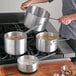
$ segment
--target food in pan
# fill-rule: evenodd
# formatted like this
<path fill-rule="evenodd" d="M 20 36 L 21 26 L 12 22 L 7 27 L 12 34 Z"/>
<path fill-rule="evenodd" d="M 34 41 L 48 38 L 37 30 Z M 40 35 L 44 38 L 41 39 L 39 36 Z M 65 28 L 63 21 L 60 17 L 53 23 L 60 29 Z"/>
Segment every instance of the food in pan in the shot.
<path fill-rule="evenodd" d="M 10 36 L 9 39 L 13 40 L 22 39 L 25 37 L 19 36 Z"/>
<path fill-rule="evenodd" d="M 46 40 L 54 40 L 58 37 L 46 35 L 42 35 L 44 36 L 39 36 L 38 38 Z"/>

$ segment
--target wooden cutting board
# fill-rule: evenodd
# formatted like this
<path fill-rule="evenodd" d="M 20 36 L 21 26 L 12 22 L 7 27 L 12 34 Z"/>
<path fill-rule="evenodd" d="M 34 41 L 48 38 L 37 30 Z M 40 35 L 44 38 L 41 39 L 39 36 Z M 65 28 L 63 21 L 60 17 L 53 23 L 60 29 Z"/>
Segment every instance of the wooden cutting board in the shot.
<path fill-rule="evenodd" d="M 60 73 L 60 70 L 63 65 L 66 65 L 75 67 L 73 63 L 70 61 L 58 61 L 60 62 L 55 62 L 43 63 L 39 64 L 39 68 L 37 72 L 33 74 L 30 75 L 22 74 L 19 72 L 17 66 L 8 67 L 0 68 L 0 76 L 53 76 L 53 73 L 57 72 Z M 76 69 L 76 68 L 74 69 L 75 71 Z"/>

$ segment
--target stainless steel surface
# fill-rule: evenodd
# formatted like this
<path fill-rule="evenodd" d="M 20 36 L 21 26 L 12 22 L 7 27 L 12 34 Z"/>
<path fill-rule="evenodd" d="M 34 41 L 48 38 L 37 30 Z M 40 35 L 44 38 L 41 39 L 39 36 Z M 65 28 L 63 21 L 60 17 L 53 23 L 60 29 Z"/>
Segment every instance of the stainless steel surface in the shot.
<path fill-rule="evenodd" d="M 58 43 L 58 46 L 62 52 L 64 56 L 64 58 L 68 58 L 75 57 L 75 53 L 71 48 L 66 42 L 67 41 L 62 41 Z M 46 28 L 49 32 L 54 32 L 58 34 L 58 33 L 51 23 L 49 22 L 47 23 L 48 27 L 47 25 Z"/>
<path fill-rule="evenodd" d="M 70 58 L 62 58 L 58 59 L 54 59 L 50 60 L 52 59 L 40 61 L 40 63 L 45 63 L 51 62 L 55 62 L 59 61 L 57 62 L 62 61 L 71 61 Z"/>
<path fill-rule="evenodd" d="M 36 36 L 36 47 L 39 51 L 46 52 L 50 53 L 55 51 L 57 48 L 57 35 L 55 33 L 51 32 L 40 32 L 42 33 L 38 33 Z M 56 39 L 50 40 L 48 40 L 40 38 L 42 36 L 52 36 L 56 37 Z"/>
<path fill-rule="evenodd" d="M 19 32 L 19 31 L 13 31 L 13 32 L 9 32 L 5 34 L 4 39 L 5 41 L 4 42 L 5 42 L 5 52 L 11 55 L 21 55 L 21 54 L 24 54 L 27 51 L 27 35 L 25 35 L 23 32 Z M 13 37 L 18 37 L 17 39 L 14 38 Z M 19 37 L 21 37 L 20 39 L 18 39 Z M 12 38 L 13 38 L 13 39 Z"/>
<path fill-rule="evenodd" d="M 18 63 L 18 67 L 19 71 L 26 73 L 30 73 L 34 72 L 38 70 L 39 59 L 36 57 L 32 55 L 22 55 L 24 56 L 20 56 L 17 61 Z"/>
<path fill-rule="evenodd" d="M 71 57 L 75 57 L 75 53 L 69 45 L 64 41 L 60 42 L 59 41 L 58 45 L 60 49 L 63 53 L 65 58 L 66 58 L 69 57 L 67 58 Z"/>
<path fill-rule="evenodd" d="M 49 12 L 40 7 L 36 6 L 32 6 L 28 7 L 25 14 L 24 25 L 28 28 L 30 28 L 36 25 L 40 24 L 42 25 L 37 28 L 33 30 L 37 31 L 43 31 L 46 27 L 46 25 L 49 19 L 48 19 L 50 15 L 51 14 L 47 13 Z M 30 22 L 28 21 L 30 20 Z M 32 19 L 30 19 L 30 18 L 31 18 Z"/>

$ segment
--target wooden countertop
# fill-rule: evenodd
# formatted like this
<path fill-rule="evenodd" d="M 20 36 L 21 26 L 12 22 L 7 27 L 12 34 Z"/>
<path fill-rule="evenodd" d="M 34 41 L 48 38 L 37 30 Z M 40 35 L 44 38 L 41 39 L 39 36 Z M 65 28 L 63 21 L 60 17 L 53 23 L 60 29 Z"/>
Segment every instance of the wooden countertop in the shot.
<path fill-rule="evenodd" d="M 60 70 L 63 65 L 73 66 L 74 67 L 74 71 L 76 71 L 76 68 L 74 64 L 70 61 L 61 61 L 57 62 L 53 62 L 43 63 L 39 64 L 39 68 L 37 72 L 33 74 L 29 75 L 21 74 L 18 70 L 17 66 L 13 66 L 9 67 L 0 68 L 0 76 L 53 76 L 53 73 L 57 72 L 60 73 Z M 75 76 L 76 76 L 76 75 L 75 74 Z"/>

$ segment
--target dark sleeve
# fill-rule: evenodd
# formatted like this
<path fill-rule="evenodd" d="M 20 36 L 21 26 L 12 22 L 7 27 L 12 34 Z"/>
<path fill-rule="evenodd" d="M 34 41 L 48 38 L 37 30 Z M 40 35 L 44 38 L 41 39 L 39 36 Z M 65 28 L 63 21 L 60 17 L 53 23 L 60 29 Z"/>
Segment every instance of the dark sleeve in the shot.
<path fill-rule="evenodd" d="M 49 0 L 47 1 L 52 2 L 54 0 Z"/>

